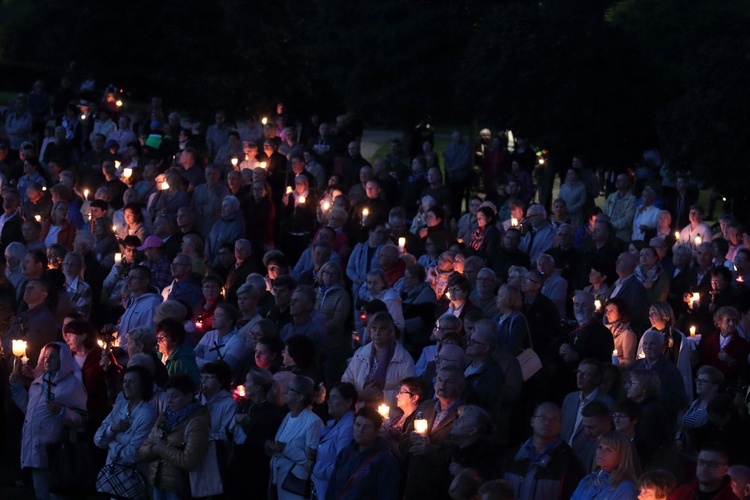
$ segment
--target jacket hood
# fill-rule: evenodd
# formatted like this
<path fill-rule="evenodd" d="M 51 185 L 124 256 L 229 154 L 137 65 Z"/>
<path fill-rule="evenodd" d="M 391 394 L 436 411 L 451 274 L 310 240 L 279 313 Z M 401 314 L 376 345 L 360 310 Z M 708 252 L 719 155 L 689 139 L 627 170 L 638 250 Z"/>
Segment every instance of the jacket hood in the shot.
<path fill-rule="evenodd" d="M 57 381 L 61 380 L 74 372 L 74 362 L 72 354 L 67 344 L 63 342 L 55 342 L 51 344 L 59 345 L 60 357 L 60 368 L 55 375 L 53 381 Z M 35 379 L 40 378 L 45 374 L 44 361 L 45 353 L 50 347 L 50 343 L 41 350 L 37 365 L 34 371 Z"/>

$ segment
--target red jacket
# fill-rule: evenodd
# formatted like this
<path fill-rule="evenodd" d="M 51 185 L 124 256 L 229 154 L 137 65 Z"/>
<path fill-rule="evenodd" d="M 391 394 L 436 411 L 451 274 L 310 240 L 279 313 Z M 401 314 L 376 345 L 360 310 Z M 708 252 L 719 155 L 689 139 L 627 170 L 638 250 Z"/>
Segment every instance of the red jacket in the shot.
<path fill-rule="evenodd" d="M 61 228 L 61 229 L 57 236 L 57 243 L 65 247 L 69 251 L 73 251 L 73 244 L 77 230 L 74 226 L 67 221 L 65 221 Z M 51 217 L 46 219 L 40 233 L 40 240 L 43 244 L 49 232 L 52 224 Z"/>
<path fill-rule="evenodd" d="M 668 498 L 668 500 L 694 500 L 698 499 L 699 485 L 697 478 L 689 483 L 681 486 L 674 491 Z M 738 500 L 732 491 L 730 484 L 730 476 L 725 476 L 722 486 L 718 492 L 712 498 L 712 500 Z"/>
<path fill-rule="evenodd" d="M 725 385 L 730 386 L 736 385 L 739 377 L 748 368 L 748 354 L 750 354 L 750 343 L 746 340 L 735 333 L 723 351 L 735 361 L 730 365 L 723 361 L 719 360 L 718 356 L 720 351 L 720 334 L 718 333 L 702 338 L 701 347 L 700 365 L 708 364 L 716 368 L 721 371 L 725 378 Z"/>

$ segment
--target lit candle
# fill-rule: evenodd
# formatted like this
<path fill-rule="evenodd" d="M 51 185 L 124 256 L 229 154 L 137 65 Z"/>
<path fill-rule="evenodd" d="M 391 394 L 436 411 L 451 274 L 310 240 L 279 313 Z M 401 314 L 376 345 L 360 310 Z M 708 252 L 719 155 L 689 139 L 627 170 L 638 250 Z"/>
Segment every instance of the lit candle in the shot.
<path fill-rule="evenodd" d="M 84 189 L 83 193 L 84 195 L 84 199 L 86 200 L 88 199 L 89 191 L 90 193 L 89 189 Z"/>
<path fill-rule="evenodd" d="M 740 275 L 736 278 L 737 283 L 744 283 L 744 277 Z"/>
<path fill-rule="evenodd" d="M 238 397 L 243 398 L 246 396 L 246 392 L 245 387 L 244 385 L 240 385 L 236 387 L 235 392 L 235 393 Z"/>
<path fill-rule="evenodd" d="M 268 121 L 267 117 L 262 117 L 261 121 L 262 125 L 266 125 Z"/>
<path fill-rule="evenodd" d="M 298 198 L 298 203 L 301 205 L 305 204 L 306 198 L 304 195 L 300 195 Z"/>
<path fill-rule="evenodd" d="M 106 356 L 108 353 L 109 349 L 108 345 L 101 339 L 97 341 L 98 346 L 102 349 L 102 355 Z"/>
<path fill-rule="evenodd" d="M 115 103 L 117 107 L 122 107 L 123 105 L 123 101 L 119 99 L 115 101 Z"/>
<path fill-rule="evenodd" d="M 699 302 L 700 300 L 700 294 L 698 293 L 693 293 L 691 297 L 691 300 L 694 302 Z"/>
<path fill-rule="evenodd" d="M 265 162 L 260 162 L 260 165 L 259 163 L 260 168 L 265 169 L 266 169 L 267 165 L 267 163 Z"/>
<path fill-rule="evenodd" d="M 368 208 L 364 208 L 362 211 L 362 224 L 365 225 L 367 224 L 367 219 L 369 215 L 369 210 Z"/>
<path fill-rule="evenodd" d="M 675 237 L 678 242 L 680 239 L 680 232 L 678 231 L 675 232 Z"/>
<path fill-rule="evenodd" d="M 238 163 L 238 159 L 236 158 L 232 158 L 231 161 L 232 165 L 236 167 Z"/>
<path fill-rule="evenodd" d="M 112 227 L 113 232 L 116 233 L 117 233 L 117 227 L 118 226 L 114 225 Z"/>
<path fill-rule="evenodd" d="M 385 419 L 389 418 L 389 413 L 390 409 L 388 405 L 384 404 L 382 404 L 378 406 L 377 410 L 380 415 Z"/>
<path fill-rule="evenodd" d="M 511 226 L 515 227 L 518 226 L 518 219 L 514 217 L 512 217 L 511 220 Z"/>
<path fill-rule="evenodd" d="M 698 246 L 702 243 L 702 239 L 700 235 L 696 235 L 694 239 L 695 245 Z"/>
<path fill-rule="evenodd" d="M 45 191 L 47 191 L 47 187 L 46 186 L 42 186 L 42 190 Z"/>
<path fill-rule="evenodd" d="M 124 168 L 123 171 L 123 176 L 126 178 L 130 178 L 132 175 L 132 168 Z"/>
<path fill-rule="evenodd" d="M 169 189 L 169 185 L 167 181 L 162 181 L 164 182 L 160 183 L 160 188 L 162 191 L 167 190 Z"/>
<path fill-rule="evenodd" d="M 116 169 L 120 169 L 119 168 L 121 164 L 121 162 L 116 160 L 114 161 Z"/>
<path fill-rule="evenodd" d="M 119 253 L 115 253 L 114 260 L 116 265 L 119 265 L 121 262 L 122 258 L 122 254 L 118 252 Z"/>
<path fill-rule="evenodd" d="M 450 293 L 451 292 L 447 290 L 445 293 L 445 297 L 449 300 L 451 299 Z"/>
<path fill-rule="evenodd" d="M 696 328 L 693 324 L 693 326 L 690 326 L 689 330 L 690 334 L 691 337 L 696 335 Z"/>
<path fill-rule="evenodd" d="M 87 118 L 85 114 L 82 114 L 81 116 L 81 120 L 86 120 L 86 118 Z"/>
<path fill-rule="evenodd" d="M 422 417 L 421 411 L 417 419 L 414 420 L 414 431 L 418 434 L 423 436 L 427 434 L 428 430 L 428 424 L 427 420 Z"/>
<path fill-rule="evenodd" d="M 41 222 L 41 216 L 39 215 L 35 215 L 34 218 L 37 222 Z"/>
<path fill-rule="evenodd" d="M 619 361 L 618 350 L 616 349 L 612 351 L 612 364 L 617 366 L 618 364 L 619 366 Z"/>
<path fill-rule="evenodd" d="M 596 299 L 595 302 L 595 308 L 597 312 L 600 312 L 601 310 L 602 305 L 600 300 L 598 299 Z"/>
<path fill-rule="evenodd" d="M 197 320 L 195 323 L 195 327 L 200 330 L 202 330 L 203 326 L 203 322 L 201 320 Z"/>
<path fill-rule="evenodd" d="M 403 253 L 405 252 L 405 248 L 406 238 L 404 237 L 399 237 L 398 240 L 398 244 L 400 252 Z"/>
<path fill-rule="evenodd" d="M 19 358 L 23 358 L 26 356 L 27 342 L 23 340 L 18 340 L 14 339 L 12 342 L 12 349 L 13 355 Z"/>
<path fill-rule="evenodd" d="M 331 205 L 329 201 L 328 202 L 327 200 L 322 203 L 322 210 L 325 212 L 327 212 L 330 208 Z"/>

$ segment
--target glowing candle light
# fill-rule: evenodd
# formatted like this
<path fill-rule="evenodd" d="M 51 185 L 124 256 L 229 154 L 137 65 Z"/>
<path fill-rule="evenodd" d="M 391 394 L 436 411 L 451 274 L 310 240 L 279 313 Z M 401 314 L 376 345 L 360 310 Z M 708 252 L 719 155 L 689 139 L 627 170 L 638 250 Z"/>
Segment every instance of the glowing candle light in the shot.
<path fill-rule="evenodd" d="M 612 353 L 612 364 L 615 365 L 619 365 L 619 360 L 618 351 L 616 348 Z"/>
<path fill-rule="evenodd" d="M 123 177 L 128 178 L 130 178 L 132 175 L 132 168 L 124 168 L 123 171 Z"/>
<path fill-rule="evenodd" d="M 305 204 L 306 198 L 304 195 L 300 195 L 298 198 L 298 203 L 302 205 Z"/>
<path fill-rule="evenodd" d="M 119 168 L 121 164 L 121 162 L 116 160 L 115 161 L 115 168 L 118 169 L 119 169 Z"/>
<path fill-rule="evenodd" d="M 287 186 L 286 191 L 286 193 L 287 195 L 291 193 L 293 189 L 291 186 Z"/>
<path fill-rule="evenodd" d="M 262 117 L 261 121 L 262 125 L 266 125 L 268 122 L 268 121 L 267 117 Z"/>
<path fill-rule="evenodd" d="M 42 189 L 43 191 L 47 191 L 47 187 L 45 186 L 43 186 Z"/>
<path fill-rule="evenodd" d="M 237 158 L 233 158 L 232 157 L 231 162 L 233 166 L 237 166 L 238 162 L 238 159 Z"/>
<path fill-rule="evenodd" d="M 162 181 L 164 182 L 160 183 L 160 188 L 162 191 L 167 190 L 169 189 L 169 185 L 167 181 Z"/>
<path fill-rule="evenodd" d="M 362 211 L 362 223 L 363 225 L 367 224 L 367 219 L 369 215 L 369 210 L 368 208 L 364 208 Z"/>
<path fill-rule="evenodd" d="M 86 120 L 87 116 L 84 114 L 81 115 L 81 120 Z"/>
<path fill-rule="evenodd" d="M 693 324 L 693 326 L 690 326 L 689 332 L 691 337 L 696 335 L 696 328 Z"/>
<path fill-rule="evenodd" d="M 405 252 L 405 248 L 406 238 L 404 237 L 400 237 L 399 239 L 398 237 L 398 242 L 399 250 L 403 253 Z"/>
<path fill-rule="evenodd" d="M 423 436 L 427 434 L 428 430 L 428 424 L 427 420 L 423 416 L 421 412 L 417 416 L 418 418 L 414 420 L 414 429 L 416 433 Z"/>
<path fill-rule="evenodd" d="M 601 310 L 602 304 L 600 300 L 598 299 L 596 299 L 595 302 L 595 307 L 597 312 L 600 312 Z"/>
<path fill-rule="evenodd" d="M 123 105 L 123 101 L 119 99 L 115 102 L 115 103 L 117 107 L 122 107 Z"/>
<path fill-rule="evenodd" d="M 41 216 L 39 215 L 35 215 L 34 218 L 37 222 L 41 222 Z"/>
<path fill-rule="evenodd" d="M 12 342 L 12 349 L 13 355 L 19 358 L 25 357 L 27 346 L 27 342 L 23 340 L 18 340 L 14 339 Z"/>
<path fill-rule="evenodd" d="M 86 200 L 88 199 L 89 191 L 90 193 L 89 189 L 84 189 L 83 193 L 84 195 L 84 199 Z"/>
<path fill-rule="evenodd" d="M 324 201 L 322 205 L 322 210 L 325 212 L 327 212 L 330 208 L 331 205 L 329 201 Z"/>
<path fill-rule="evenodd" d="M 118 252 L 119 253 L 115 253 L 114 260 L 116 265 L 118 265 L 121 263 L 122 259 L 122 254 Z"/>
<path fill-rule="evenodd" d="M 113 232 L 117 233 L 115 232 L 117 232 L 117 227 L 118 226 L 114 225 L 112 227 Z"/>
<path fill-rule="evenodd" d="M 698 293 L 693 293 L 691 297 L 692 301 L 695 302 L 699 302 L 700 300 L 700 294 Z"/>
<path fill-rule="evenodd" d="M 675 232 L 675 237 L 678 242 L 680 239 L 680 232 L 678 231 Z"/>
<path fill-rule="evenodd" d="M 259 166 L 261 167 L 259 168 L 266 169 L 267 165 L 267 162 L 260 162 Z"/>
<path fill-rule="evenodd" d="M 702 243 L 702 239 L 700 235 L 696 235 L 694 239 L 695 245 L 698 246 Z"/>
<path fill-rule="evenodd" d="M 389 418 L 389 414 L 390 410 L 389 406 L 385 404 L 382 404 L 378 406 L 377 410 L 380 415 L 385 419 Z"/>
<path fill-rule="evenodd" d="M 518 219 L 514 217 L 512 217 L 511 220 L 511 226 L 515 227 L 518 226 Z"/>

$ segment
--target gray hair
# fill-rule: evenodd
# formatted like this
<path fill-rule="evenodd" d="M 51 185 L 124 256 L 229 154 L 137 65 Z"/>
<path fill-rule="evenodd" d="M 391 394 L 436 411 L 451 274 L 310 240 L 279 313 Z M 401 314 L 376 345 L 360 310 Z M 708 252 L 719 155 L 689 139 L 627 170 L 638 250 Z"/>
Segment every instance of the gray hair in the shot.
<path fill-rule="evenodd" d="M 187 315 L 187 309 L 183 304 L 176 300 L 166 300 L 160 304 L 156 309 L 153 320 L 157 323 L 164 319 L 170 318 L 185 322 Z"/>
<path fill-rule="evenodd" d="M 234 196 L 232 195 L 227 195 L 229 196 L 225 196 L 222 202 L 229 202 L 232 208 L 235 212 L 239 210 L 240 206 L 239 200 Z"/>
<path fill-rule="evenodd" d="M 134 342 L 143 346 L 144 351 L 149 352 L 156 352 L 157 338 L 155 331 L 149 327 L 137 327 L 126 333 L 130 342 Z"/>
<path fill-rule="evenodd" d="M 11 242 L 6 248 L 4 252 L 12 258 L 18 261 L 18 266 L 25 256 L 26 252 L 26 247 L 22 243 L 18 242 Z"/>

